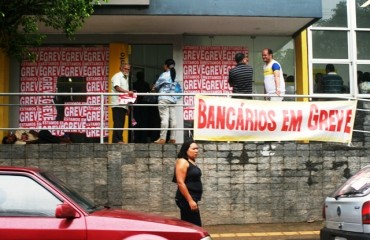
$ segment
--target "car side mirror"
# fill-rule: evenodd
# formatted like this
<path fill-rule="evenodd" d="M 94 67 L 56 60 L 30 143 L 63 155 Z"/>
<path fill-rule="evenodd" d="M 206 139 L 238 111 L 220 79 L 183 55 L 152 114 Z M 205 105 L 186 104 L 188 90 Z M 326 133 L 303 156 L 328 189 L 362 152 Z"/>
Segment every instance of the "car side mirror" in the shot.
<path fill-rule="evenodd" d="M 80 217 L 80 215 L 72 206 L 67 203 L 63 203 L 58 205 L 57 205 L 55 213 L 56 218 L 68 218 L 66 219 L 76 218 Z"/>

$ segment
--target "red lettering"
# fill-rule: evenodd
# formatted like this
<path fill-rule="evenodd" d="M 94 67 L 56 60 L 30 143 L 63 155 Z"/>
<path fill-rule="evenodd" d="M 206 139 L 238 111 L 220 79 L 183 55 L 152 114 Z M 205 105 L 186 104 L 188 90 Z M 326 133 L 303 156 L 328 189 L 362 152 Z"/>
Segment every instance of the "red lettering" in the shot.
<path fill-rule="evenodd" d="M 346 133 L 350 133 L 351 131 L 351 127 L 349 126 L 351 122 L 352 116 L 352 112 L 351 110 L 347 110 L 346 117 L 345 115 L 344 131 Z"/>
<path fill-rule="evenodd" d="M 234 120 L 235 114 L 235 109 L 230 107 L 226 111 L 226 128 L 230 130 L 233 130 L 235 127 L 235 118 Z"/>
<path fill-rule="evenodd" d="M 299 110 L 296 112 L 293 110 L 287 111 L 289 110 L 283 110 L 283 121 L 281 131 L 299 131 L 301 130 L 301 126 L 303 119 L 302 112 L 303 111 Z"/>
<path fill-rule="evenodd" d="M 310 114 L 308 120 L 308 128 L 311 130 L 319 130 L 333 132 L 340 132 L 342 131 L 346 133 L 350 133 L 350 127 L 348 127 L 352 116 L 352 112 L 348 109 L 346 113 L 344 110 L 333 110 L 318 109 L 316 105 L 312 104 L 310 108 Z"/>
<path fill-rule="evenodd" d="M 274 131 L 276 129 L 277 125 L 277 124 L 274 119 L 275 115 L 275 111 L 271 110 L 269 111 L 268 112 L 268 120 L 269 118 L 268 129 L 270 131 Z"/>
<path fill-rule="evenodd" d="M 198 116 L 198 128 L 205 128 L 207 124 L 207 120 L 206 111 L 207 107 L 205 101 L 201 99 L 199 99 Z"/>
<path fill-rule="evenodd" d="M 218 106 L 217 109 L 216 128 L 219 129 L 225 129 L 225 107 Z"/>

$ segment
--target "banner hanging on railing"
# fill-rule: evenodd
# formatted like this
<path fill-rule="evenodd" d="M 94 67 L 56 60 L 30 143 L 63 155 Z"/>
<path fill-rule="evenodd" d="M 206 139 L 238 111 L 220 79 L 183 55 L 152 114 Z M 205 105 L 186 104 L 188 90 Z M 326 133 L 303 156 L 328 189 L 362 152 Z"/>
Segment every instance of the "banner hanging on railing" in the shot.
<path fill-rule="evenodd" d="M 357 101 L 295 102 L 280 102 L 249 100 L 231 98 L 196 95 L 195 100 L 194 125 L 194 140 L 222 141 L 290 141 L 294 140 L 305 141 L 303 140 L 351 143 Z"/>

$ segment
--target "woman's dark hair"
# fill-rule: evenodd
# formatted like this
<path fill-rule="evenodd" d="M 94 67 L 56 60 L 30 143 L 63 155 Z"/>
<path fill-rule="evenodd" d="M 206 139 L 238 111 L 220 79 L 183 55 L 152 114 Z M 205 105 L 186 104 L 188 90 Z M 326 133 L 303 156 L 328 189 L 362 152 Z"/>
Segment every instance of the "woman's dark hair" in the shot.
<path fill-rule="evenodd" d="M 170 71 L 172 82 L 174 82 L 176 77 L 176 71 L 174 67 L 175 67 L 175 61 L 172 59 L 168 59 L 165 61 L 165 65 L 170 69 Z"/>
<path fill-rule="evenodd" d="M 189 140 L 183 143 L 177 156 L 177 158 L 183 158 L 187 160 L 188 160 L 188 157 L 187 152 L 190 147 L 191 144 L 196 142 L 193 140 Z"/>

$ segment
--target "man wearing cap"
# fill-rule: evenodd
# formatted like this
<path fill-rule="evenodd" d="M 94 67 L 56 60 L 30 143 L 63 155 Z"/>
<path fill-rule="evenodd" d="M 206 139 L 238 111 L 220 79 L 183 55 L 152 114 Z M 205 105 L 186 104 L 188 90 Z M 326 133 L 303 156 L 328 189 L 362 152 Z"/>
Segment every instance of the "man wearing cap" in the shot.
<path fill-rule="evenodd" d="M 253 68 L 249 65 L 247 64 L 248 60 L 244 53 L 237 53 L 235 56 L 236 66 L 229 71 L 229 77 L 228 81 L 229 85 L 233 88 L 232 92 L 234 93 L 241 94 L 251 94 L 253 89 L 252 90 L 253 76 Z M 249 99 L 253 99 L 252 98 L 251 96 L 235 96 L 235 98 Z"/>

